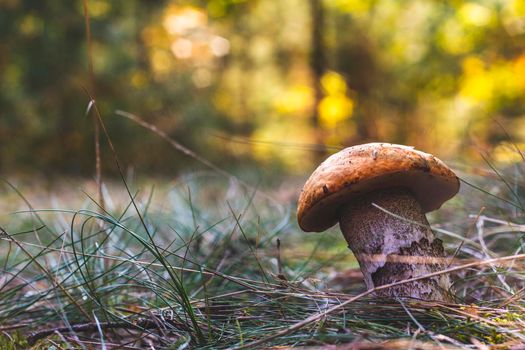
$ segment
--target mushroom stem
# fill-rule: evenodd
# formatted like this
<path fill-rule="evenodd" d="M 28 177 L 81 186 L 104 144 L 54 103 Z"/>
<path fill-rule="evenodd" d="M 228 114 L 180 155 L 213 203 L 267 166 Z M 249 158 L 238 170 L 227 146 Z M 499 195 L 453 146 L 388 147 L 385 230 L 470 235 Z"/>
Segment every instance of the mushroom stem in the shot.
<path fill-rule="evenodd" d="M 442 270 L 447 266 L 442 241 L 434 237 L 423 211 L 420 205 L 407 188 L 396 188 L 372 192 L 354 200 L 342 208 L 339 222 L 341 230 L 354 254 L 359 262 L 368 289 L 406 279 L 424 275 Z M 377 292 L 378 295 L 388 297 L 409 297 L 427 300 L 451 301 L 449 290 L 450 282 L 448 275 L 444 274 L 438 276 L 399 285 Z"/>

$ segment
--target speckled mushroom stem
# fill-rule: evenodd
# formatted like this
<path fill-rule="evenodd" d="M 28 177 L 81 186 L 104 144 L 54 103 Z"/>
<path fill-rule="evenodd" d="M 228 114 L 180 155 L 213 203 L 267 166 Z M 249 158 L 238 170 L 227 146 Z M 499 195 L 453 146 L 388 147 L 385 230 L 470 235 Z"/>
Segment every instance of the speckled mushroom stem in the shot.
<path fill-rule="evenodd" d="M 385 190 L 375 191 L 353 201 L 342 208 L 340 220 L 340 227 L 348 243 L 349 247 L 354 253 L 359 262 L 368 289 L 398 281 L 431 273 L 442 270 L 446 267 L 446 262 L 442 242 L 433 235 L 423 211 L 420 205 L 407 189 L 400 188 Z M 378 292 L 377 295 L 388 297 L 409 297 L 428 300 L 450 301 L 450 280 L 446 274 L 395 286 Z"/>

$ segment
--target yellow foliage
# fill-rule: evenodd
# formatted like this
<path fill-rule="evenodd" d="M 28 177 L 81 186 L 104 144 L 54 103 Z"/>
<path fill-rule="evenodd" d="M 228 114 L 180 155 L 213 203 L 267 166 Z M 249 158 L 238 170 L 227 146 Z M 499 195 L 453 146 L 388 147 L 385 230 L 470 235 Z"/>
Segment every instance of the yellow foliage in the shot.
<path fill-rule="evenodd" d="M 168 73 L 172 69 L 173 65 L 173 59 L 171 55 L 167 51 L 159 49 L 154 49 L 151 53 L 150 59 L 152 68 L 155 74 L 163 74 Z"/>
<path fill-rule="evenodd" d="M 20 66 L 15 64 L 9 64 L 6 68 L 3 73 L 3 78 L 6 85 L 10 87 L 9 91 L 12 91 L 21 87 L 22 75 L 22 71 Z"/>
<path fill-rule="evenodd" d="M 321 81 L 321 85 L 326 95 L 346 94 L 347 90 L 347 85 L 345 79 L 339 74 L 333 71 L 329 71 L 322 76 Z"/>
<path fill-rule="evenodd" d="M 39 34 L 43 31 L 44 28 L 44 24 L 41 18 L 37 17 L 33 15 L 29 14 L 24 17 L 20 23 L 19 28 L 21 33 L 22 33 L 27 36 L 33 36 Z"/>
<path fill-rule="evenodd" d="M 91 0 L 88 5 L 90 15 L 93 17 L 98 18 L 103 17 L 107 15 L 111 9 L 111 5 L 108 1 L 104 0 Z"/>
<path fill-rule="evenodd" d="M 492 23 L 494 19 L 494 15 L 493 11 L 489 8 L 473 2 L 467 2 L 461 6 L 458 12 L 458 16 L 461 22 L 469 25 L 480 26 L 486 26 Z"/>
<path fill-rule="evenodd" d="M 508 34 L 512 36 L 520 35 L 525 33 L 525 1 L 521 0 L 509 0 L 504 2 L 504 6 L 501 12 L 501 19 L 504 26 Z"/>
<path fill-rule="evenodd" d="M 233 108 L 234 104 L 234 99 L 231 93 L 230 93 L 225 89 L 219 89 L 215 94 L 212 100 L 215 107 L 218 110 L 222 112 L 228 112 L 230 117 L 230 118 L 235 119 L 235 114 L 230 112 Z"/>
<path fill-rule="evenodd" d="M 517 58 L 514 62 L 514 67 L 515 76 L 518 82 L 518 83 L 522 89 L 525 89 L 525 54 L 523 54 Z"/>
<path fill-rule="evenodd" d="M 525 58 L 510 62 L 505 61 L 496 63 L 488 67 L 486 67 L 484 62 L 478 58 L 473 56 L 465 58 L 462 65 L 463 69 L 463 74 L 460 85 L 459 95 L 467 98 L 475 102 L 490 103 L 501 97 L 515 98 L 520 95 L 525 84 L 525 78 L 522 77 L 525 72 Z"/>
<path fill-rule="evenodd" d="M 462 54 L 468 52 L 473 48 L 474 44 L 474 38 L 472 33 L 468 32 L 464 27 L 458 20 L 454 18 L 450 18 L 443 24 L 439 32 L 437 39 L 438 44 L 442 49 L 448 53 L 453 54 Z"/>
<path fill-rule="evenodd" d="M 169 43 L 166 32 L 159 26 L 147 26 L 142 30 L 141 35 L 142 39 L 146 45 L 152 47 L 156 46 L 160 47 L 165 46 Z"/>
<path fill-rule="evenodd" d="M 321 100 L 318 107 L 319 120 L 321 127 L 328 129 L 336 127 L 338 124 L 351 116 L 353 112 L 354 104 L 353 100 L 346 96 L 348 88 L 345 79 L 339 74 L 329 70 L 321 79 L 321 86 L 326 96 Z"/>
<path fill-rule="evenodd" d="M 514 163 L 523 161 L 522 157 L 518 149 L 523 153 L 525 149 L 525 143 L 519 143 L 515 144 L 504 141 L 500 143 L 496 146 L 492 152 L 492 157 L 496 162 L 505 163 Z"/>
<path fill-rule="evenodd" d="M 372 3 L 368 0 L 328 0 L 327 3 L 328 6 L 334 7 L 341 11 L 351 13 L 365 13 L 369 11 Z"/>
<path fill-rule="evenodd" d="M 524 17 L 525 15 L 525 2 L 522 0 L 512 0 L 507 3 L 513 14 L 516 16 Z"/>
<path fill-rule="evenodd" d="M 313 92 L 311 88 L 305 85 L 297 84 L 286 90 L 278 96 L 274 104 L 277 112 L 280 114 L 290 114 L 307 115 L 306 111 L 310 109 L 313 103 Z"/>
<path fill-rule="evenodd" d="M 475 56 L 467 56 L 462 62 L 462 67 L 464 74 L 464 75 L 469 76 L 477 75 L 478 74 L 483 73 L 485 69 L 485 65 L 483 61 L 479 58 Z"/>
<path fill-rule="evenodd" d="M 223 17 L 227 12 L 226 4 L 224 1 L 220 0 L 209 0 L 207 3 L 207 10 L 211 17 L 220 18 L 218 17 Z"/>
<path fill-rule="evenodd" d="M 490 73 L 494 82 L 493 84 L 498 97 L 515 98 L 522 94 L 521 82 L 523 79 L 523 77 L 516 77 L 515 71 L 512 62 L 505 61 L 497 65 L 492 69 L 491 69 Z"/>
<path fill-rule="evenodd" d="M 338 124 L 346 119 L 351 116 L 353 112 L 354 104 L 352 100 L 346 96 L 341 94 L 336 94 L 338 95 L 327 96 L 322 99 L 318 107 L 319 117 L 319 121 L 322 127 L 327 128 L 334 128 Z"/>
<path fill-rule="evenodd" d="M 140 88 L 144 87 L 147 83 L 148 79 L 147 73 L 142 70 L 138 70 L 134 72 L 133 73 L 131 77 L 131 82 L 132 86 L 136 88 Z"/>
<path fill-rule="evenodd" d="M 470 56 L 463 60 L 463 77 L 461 81 L 460 91 L 459 93 L 461 96 L 469 98 L 475 101 L 486 101 L 491 99 L 493 95 L 493 81 L 485 69 L 483 61 L 476 57 Z"/>

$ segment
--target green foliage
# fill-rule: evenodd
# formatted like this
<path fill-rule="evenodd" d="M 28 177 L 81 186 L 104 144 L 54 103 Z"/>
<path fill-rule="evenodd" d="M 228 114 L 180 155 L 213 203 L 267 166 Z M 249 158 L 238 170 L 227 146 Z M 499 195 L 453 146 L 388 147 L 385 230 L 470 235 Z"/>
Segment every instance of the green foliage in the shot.
<path fill-rule="evenodd" d="M 4 333 L 5 334 L 0 335 L 0 348 L 7 350 L 19 350 L 26 349 L 28 345 L 26 338 L 21 332 L 15 331 L 8 334 Z"/>
<path fill-rule="evenodd" d="M 520 1 L 458 1 L 448 2 L 428 0 L 388 1 L 322 0 L 323 21 L 313 22 L 308 0 L 274 1 L 270 0 L 156 1 L 132 0 L 122 2 L 88 0 L 92 41 L 87 43 L 82 1 L 59 0 L 47 7 L 30 0 L 9 0 L 0 2 L 0 140 L 0 171 L 9 173 L 39 171 L 91 175 L 94 155 L 92 122 L 82 114 L 89 101 L 84 89 L 97 98 L 97 105 L 126 166 L 136 166 L 145 173 L 170 174 L 187 169 L 190 163 L 178 154 L 166 159 L 166 145 L 115 114 L 116 109 L 138 114 L 184 144 L 210 159 L 232 164 L 254 160 L 269 167 L 303 172 L 317 158 L 303 146 L 314 144 L 342 146 L 370 139 L 413 144 L 429 151 L 439 150 L 441 156 L 459 154 L 474 156 L 464 147 L 472 141 L 496 145 L 507 137 L 490 123 L 494 117 L 506 124 L 518 140 L 524 138 L 525 65 L 523 21 L 525 15 Z M 326 77 L 338 77 L 343 88 L 335 91 L 318 87 Z M 110 156 L 102 159 L 106 173 L 116 172 Z M 93 59 L 94 79 L 92 85 L 88 71 L 88 49 Z M 310 59 L 316 55 L 324 57 L 319 66 Z M 312 42 L 314 31 L 319 33 L 317 44 Z M 229 140 L 230 135 L 239 138 L 245 142 Z M 103 155 L 108 154 L 103 141 Z"/>

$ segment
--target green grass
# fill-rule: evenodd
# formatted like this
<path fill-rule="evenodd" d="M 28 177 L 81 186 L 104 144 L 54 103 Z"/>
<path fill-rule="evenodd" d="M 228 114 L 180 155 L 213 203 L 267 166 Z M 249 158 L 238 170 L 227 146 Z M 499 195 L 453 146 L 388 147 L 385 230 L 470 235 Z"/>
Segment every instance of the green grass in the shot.
<path fill-rule="evenodd" d="M 523 231 L 522 191 L 515 170 L 499 174 L 507 180 L 469 177 L 469 181 L 486 192 L 463 184 L 463 190 L 454 202 L 432 217 L 437 234 L 445 241 L 449 254 L 457 252 L 451 268 L 469 263 L 469 267 L 452 271 L 457 304 L 442 304 L 409 300 L 379 300 L 370 295 L 359 296 L 365 288 L 355 271 L 356 264 L 337 230 L 322 234 L 304 234 L 296 227 L 293 203 L 275 201 L 272 191 L 252 188 L 214 173 L 196 173 L 156 189 L 152 186 L 131 186 L 133 203 L 120 183 L 111 185 L 104 210 L 86 192 L 78 191 L 76 197 L 60 193 L 56 205 L 36 206 L 22 188 L 6 185 L 2 196 L 9 199 L 10 214 L 2 213 L 0 225 L 6 230 L 0 241 L 0 349 L 95 348 L 216 349 L 246 347 L 297 346 L 372 342 L 389 344 L 390 348 L 404 348 L 410 342 L 431 348 L 479 348 L 479 344 L 491 344 L 501 349 L 525 342 L 525 319 L 523 315 L 525 276 L 522 258 L 496 259 L 524 253 Z M 60 195 L 67 199 L 67 204 L 61 208 Z"/>

